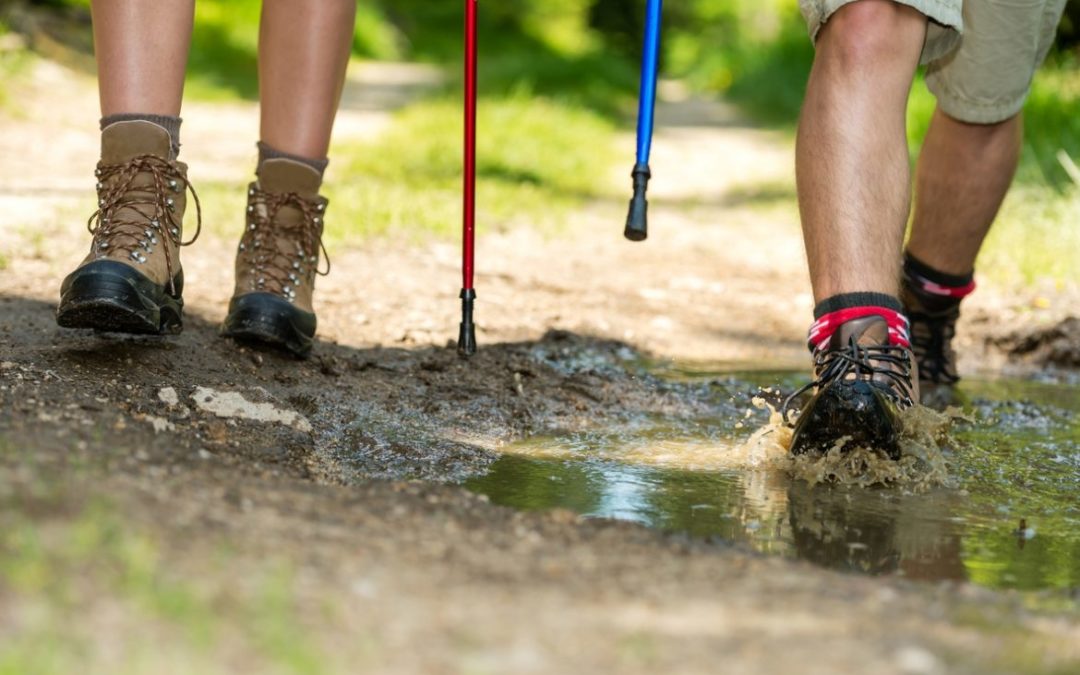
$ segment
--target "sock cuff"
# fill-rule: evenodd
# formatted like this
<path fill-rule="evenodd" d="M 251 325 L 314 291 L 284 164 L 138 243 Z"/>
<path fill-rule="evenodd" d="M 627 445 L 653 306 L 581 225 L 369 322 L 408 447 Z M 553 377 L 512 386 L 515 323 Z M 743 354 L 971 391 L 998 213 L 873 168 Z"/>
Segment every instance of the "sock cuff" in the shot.
<path fill-rule="evenodd" d="M 885 293 L 875 292 L 854 292 L 831 296 L 818 303 L 814 309 L 814 316 L 815 320 L 819 319 L 828 314 L 842 310 L 863 307 L 878 307 L 888 309 L 897 312 L 903 312 L 903 306 L 897 297 Z"/>
<path fill-rule="evenodd" d="M 948 297 L 959 299 L 965 297 L 975 290 L 974 272 L 963 275 L 956 275 L 945 273 L 935 269 L 919 260 L 909 253 L 905 251 L 903 267 L 905 278 L 912 286 L 930 295 Z"/>
<path fill-rule="evenodd" d="M 281 151 L 260 140 L 257 145 L 259 155 L 258 158 L 258 166 L 256 170 L 258 176 L 260 166 L 266 161 L 273 159 L 286 159 L 306 165 L 313 169 L 322 177 L 329 163 L 329 158 L 317 159 L 313 159 Z"/>
<path fill-rule="evenodd" d="M 119 113 L 102 117 L 99 122 L 100 130 L 104 131 L 106 127 L 118 122 L 139 121 L 146 121 L 157 125 L 165 129 L 169 134 L 172 153 L 171 159 L 176 159 L 180 149 L 180 129 L 183 119 L 177 116 L 142 113 Z"/>
<path fill-rule="evenodd" d="M 889 344 L 910 348 L 909 322 L 901 310 L 880 306 L 862 306 L 860 307 L 850 307 L 826 313 L 817 318 L 808 331 L 807 342 L 811 352 L 827 347 L 835 331 L 842 325 L 850 321 L 871 316 L 878 316 L 885 320 L 888 326 Z"/>

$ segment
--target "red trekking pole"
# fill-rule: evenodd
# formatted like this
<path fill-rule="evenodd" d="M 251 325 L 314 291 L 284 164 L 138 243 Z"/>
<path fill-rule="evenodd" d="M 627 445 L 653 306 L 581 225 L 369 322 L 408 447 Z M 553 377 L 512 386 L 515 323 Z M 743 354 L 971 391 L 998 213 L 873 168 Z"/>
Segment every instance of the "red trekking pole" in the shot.
<path fill-rule="evenodd" d="M 477 62 L 477 0 L 465 0 L 465 101 L 463 231 L 463 284 L 460 296 L 462 303 L 462 316 L 457 344 L 459 355 L 470 356 L 476 352 L 475 326 L 473 322 L 473 310 L 476 294 L 474 286 L 475 200 L 476 157 Z"/>

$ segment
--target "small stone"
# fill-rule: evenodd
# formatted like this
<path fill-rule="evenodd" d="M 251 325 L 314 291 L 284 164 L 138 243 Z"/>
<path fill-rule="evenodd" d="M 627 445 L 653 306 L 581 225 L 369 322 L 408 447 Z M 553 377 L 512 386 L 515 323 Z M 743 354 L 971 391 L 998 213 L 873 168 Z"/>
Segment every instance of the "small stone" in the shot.
<path fill-rule="evenodd" d="M 158 399 L 170 407 L 175 406 L 179 403 L 179 398 L 175 389 L 171 386 L 160 389 L 158 393 Z"/>

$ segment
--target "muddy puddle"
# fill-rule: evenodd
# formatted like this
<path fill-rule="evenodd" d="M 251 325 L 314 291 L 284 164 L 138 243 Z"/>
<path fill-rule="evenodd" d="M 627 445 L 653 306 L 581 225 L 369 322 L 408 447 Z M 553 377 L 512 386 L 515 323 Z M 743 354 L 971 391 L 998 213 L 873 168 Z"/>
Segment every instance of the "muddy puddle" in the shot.
<path fill-rule="evenodd" d="M 623 519 L 697 538 L 738 543 L 765 554 L 801 559 L 834 569 L 926 580 L 966 580 L 986 587 L 1027 589 L 1080 588 L 1080 394 L 1073 386 L 1023 380 L 966 380 L 955 399 L 967 419 L 952 420 L 943 452 L 947 475 L 923 484 L 900 480 L 885 487 L 807 483 L 794 468 L 747 455 L 747 440 L 767 426 L 769 412 L 748 403 L 765 389 L 764 400 L 802 384 L 801 372 L 732 372 L 722 368 L 691 370 L 669 366 L 649 370 L 663 380 L 682 383 L 702 399 L 701 414 L 679 417 L 647 415 L 626 419 L 617 426 L 533 436 L 505 447 L 487 473 L 468 479 L 464 485 L 497 503 L 521 509 L 567 508 L 590 517 Z"/>

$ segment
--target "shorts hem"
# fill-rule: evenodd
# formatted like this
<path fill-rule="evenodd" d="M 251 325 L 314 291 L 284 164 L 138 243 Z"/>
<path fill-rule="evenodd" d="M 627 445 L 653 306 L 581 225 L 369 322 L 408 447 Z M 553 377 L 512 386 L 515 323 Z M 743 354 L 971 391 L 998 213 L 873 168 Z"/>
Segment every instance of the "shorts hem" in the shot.
<path fill-rule="evenodd" d="M 920 64 L 926 64 L 943 57 L 958 46 L 963 28 L 962 13 L 955 0 L 892 0 L 897 4 L 913 8 L 927 17 L 930 21 L 927 32 L 927 39 L 920 57 Z M 836 12 L 843 7 L 859 0 L 824 0 L 824 2 L 816 2 L 805 15 L 811 40 L 815 42 L 821 29 Z"/>
<path fill-rule="evenodd" d="M 1028 96 L 1027 90 L 1019 97 L 987 103 L 965 98 L 953 92 L 939 81 L 927 77 L 927 87 L 934 96 L 941 111 L 958 121 L 971 124 L 995 124 L 1007 121 L 1021 112 Z"/>

